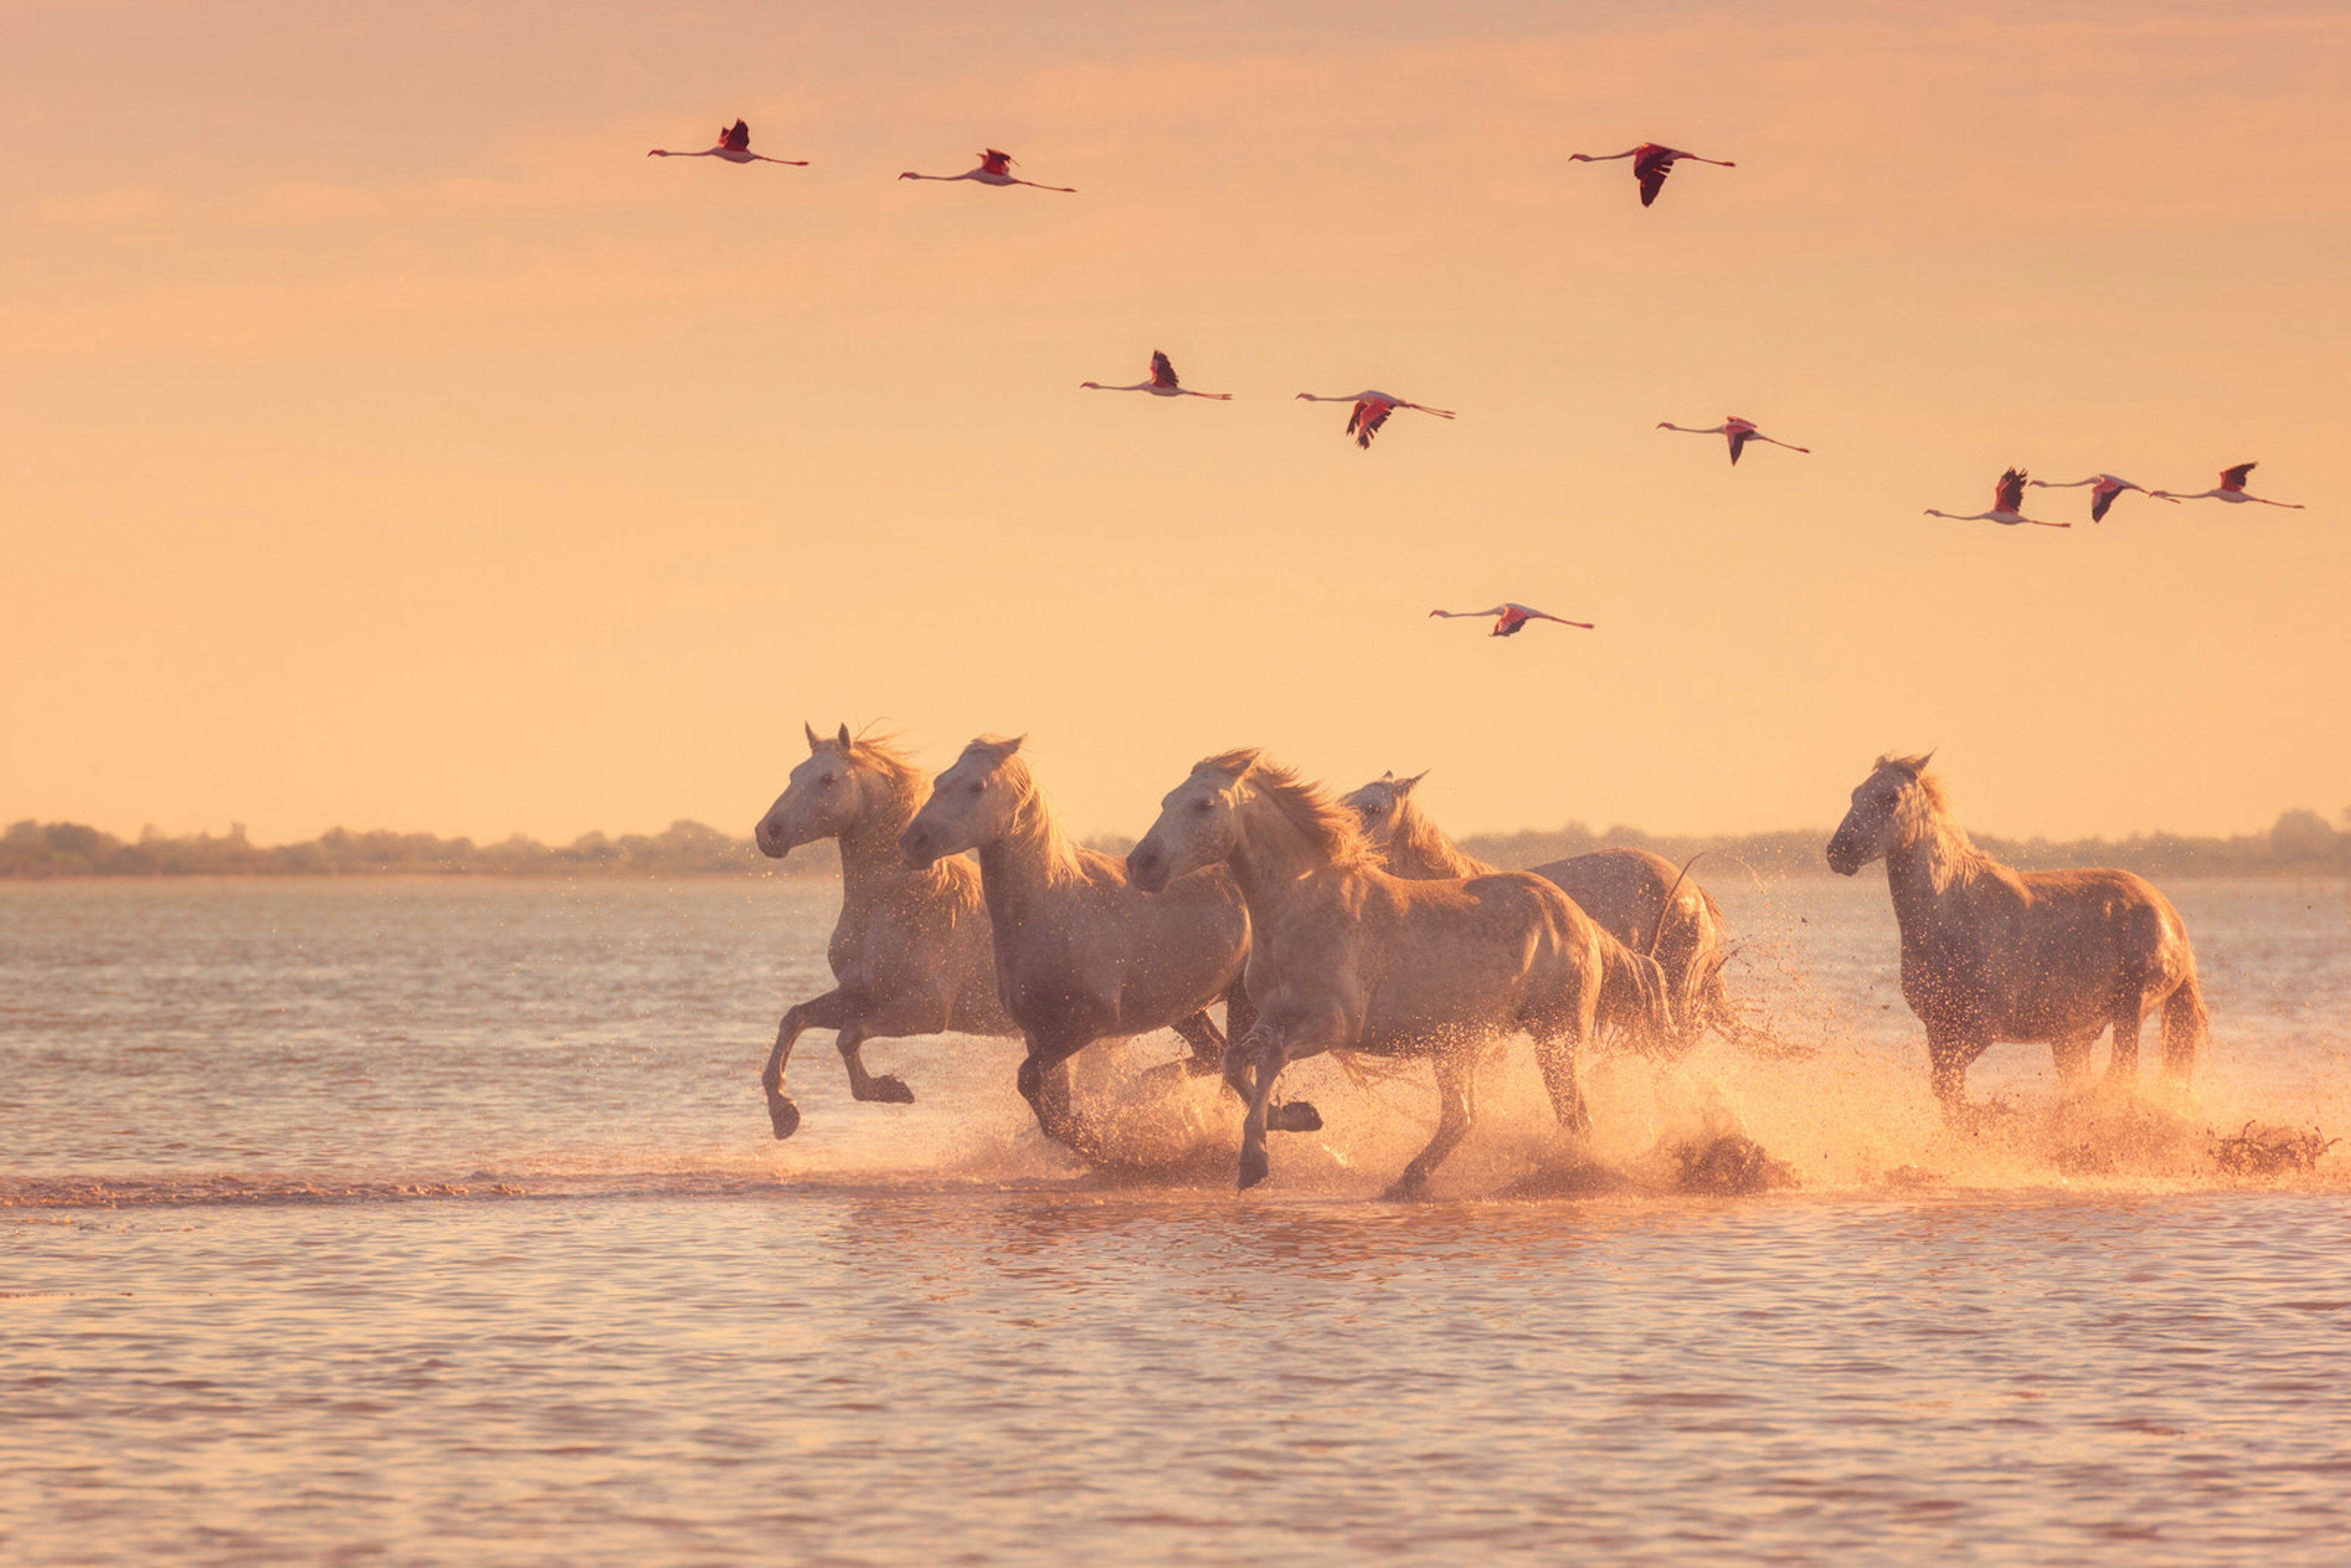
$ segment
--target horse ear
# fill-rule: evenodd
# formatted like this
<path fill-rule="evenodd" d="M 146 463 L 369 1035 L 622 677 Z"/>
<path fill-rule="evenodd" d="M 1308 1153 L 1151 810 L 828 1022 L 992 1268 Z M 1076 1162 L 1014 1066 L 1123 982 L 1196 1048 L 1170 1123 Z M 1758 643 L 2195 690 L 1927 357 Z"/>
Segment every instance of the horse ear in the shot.
<path fill-rule="evenodd" d="M 1384 770 L 1379 782 L 1384 783 L 1395 783 L 1395 777 L 1392 769 Z"/>
<path fill-rule="evenodd" d="M 804 720 L 803 727 L 810 748 L 812 753 L 820 747 L 820 739 L 810 725 Z"/>
<path fill-rule="evenodd" d="M 1421 773 L 1395 781 L 1398 793 L 1409 794 L 1426 775 L 1426 769 Z"/>
<path fill-rule="evenodd" d="M 843 722 L 840 727 L 837 737 L 837 743 L 841 752 L 845 755 L 852 749 L 853 742 L 848 726 Z"/>
<path fill-rule="evenodd" d="M 1907 758 L 1890 758 L 1892 764 L 1910 775 L 1914 779 L 1923 775 L 1935 752 L 1931 748 L 1928 753 Z"/>
<path fill-rule="evenodd" d="M 1247 775 L 1261 758 L 1261 747 L 1241 747 L 1205 759 L 1199 766 L 1236 782 Z"/>

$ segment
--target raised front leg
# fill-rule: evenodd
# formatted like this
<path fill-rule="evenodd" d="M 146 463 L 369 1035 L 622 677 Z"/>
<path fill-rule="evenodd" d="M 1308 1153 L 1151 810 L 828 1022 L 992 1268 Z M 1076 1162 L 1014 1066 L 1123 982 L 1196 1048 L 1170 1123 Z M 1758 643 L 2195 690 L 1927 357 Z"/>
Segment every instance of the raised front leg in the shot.
<path fill-rule="evenodd" d="M 869 1073 L 862 1059 L 862 1047 L 865 1040 L 883 1031 L 860 1019 L 841 1030 L 836 1043 L 848 1075 L 852 1098 L 860 1102 L 907 1104 L 915 1101 L 910 1088 L 895 1075 Z"/>
<path fill-rule="evenodd" d="M 1470 1093 L 1476 1057 L 1474 1051 L 1446 1051 L 1434 1059 L 1440 1100 L 1440 1121 L 1429 1144 L 1414 1158 L 1383 1197 L 1390 1200 L 1413 1200 L 1424 1197 L 1428 1176 L 1458 1146 L 1472 1124 L 1473 1113 Z"/>
<path fill-rule="evenodd" d="M 1243 1191 L 1265 1179 L 1270 1169 L 1264 1136 L 1273 1124 L 1271 1096 L 1276 1080 L 1290 1061 L 1335 1048 L 1348 1038 L 1344 1019 L 1329 1014 L 1290 1034 L 1260 1019 L 1248 1037 L 1256 1042 L 1253 1082 L 1245 1086 L 1239 1079 L 1234 1051 L 1228 1054 L 1228 1082 L 1247 1098 L 1238 1185 Z M 1312 1128 L 1290 1122 L 1290 1130 L 1312 1130 L 1322 1124 L 1311 1106 L 1300 1105 L 1283 1108 L 1292 1115 L 1301 1111 L 1312 1119 Z"/>
<path fill-rule="evenodd" d="M 789 1138 L 800 1124 L 800 1114 L 795 1103 L 782 1091 L 789 1054 L 799 1035 L 810 1027 L 841 1029 L 848 1023 L 852 1000 L 844 990 L 838 988 L 792 1007 L 782 1018 L 774 1047 L 761 1075 L 775 1139 Z"/>

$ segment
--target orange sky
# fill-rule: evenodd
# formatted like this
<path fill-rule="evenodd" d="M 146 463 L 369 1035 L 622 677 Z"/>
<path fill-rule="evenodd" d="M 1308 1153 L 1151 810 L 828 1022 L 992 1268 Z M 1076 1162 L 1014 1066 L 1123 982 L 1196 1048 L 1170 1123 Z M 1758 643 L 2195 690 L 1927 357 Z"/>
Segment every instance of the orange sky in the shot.
<path fill-rule="evenodd" d="M 2243 831 L 2290 805 L 2351 806 L 2351 484 L 2341 458 L 2351 224 L 2351 17 L 2334 5 L 1816 6 L 1489 5 L 1155 5 L 1140 20 L 1096 5 L 633 5 L 14 4 L 0 7 L 0 815 L 305 837 L 334 823 L 558 838 L 695 817 L 742 831 L 802 753 L 800 722 L 888 720 L 941 766 L 976 731 L 1027 731 L 1046 783 L 1080 830 L 1136 831 L 1198 755 L 1253 742 L 1336 782 L 1430 767 L 1429 802 L 1461 831 L 1586 821 L 1692 831 L 1828 824 L 1878 750 L 1938 746 L 1966 821 L 2001 831 Z M 2308 511 L 2122 500 L 2103 528 L 2017 531 L 1921 518 L 1922 507 L 1980 511 L 2004 464 L 2194 490 L 2251 457 L 2256 488 Z M 1460 411 L 1453 424 L 1400 413 L 1369 455 L 1342 440 L 1345 411 L 1290 400 L 1369 385 Z M 645 159 L 738 115 L 802 170 Z M 1740 163 L 1683 167 L 1646 213 L 1625 165 L 1566 162 L 1647 138 Z M 1079 196 L 897 183 L 900 169 L 955 172 L 989 143 Z M 1505 598 L 1602 623 L 1596 635 L 1540 626 L 1506 643 L 1425 612 Z M 1154 347 L 1229 404 L 1083 393 L 1078 382 L 1138 380 Z M 1730 412 L 1815 451 L 1810 457 L 1654 432 Z M 2086 517 L 2080 491 L 2034 494 L 2036 516 Z"/>

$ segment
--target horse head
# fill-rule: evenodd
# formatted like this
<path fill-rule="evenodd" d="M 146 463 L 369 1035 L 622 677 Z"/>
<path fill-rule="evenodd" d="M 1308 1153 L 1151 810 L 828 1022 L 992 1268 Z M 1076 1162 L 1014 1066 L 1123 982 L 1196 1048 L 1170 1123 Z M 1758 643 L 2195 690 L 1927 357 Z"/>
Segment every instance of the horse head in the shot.
<path fill-rule="evenodd" d="M 1181 875 L 1228 858 L 1238 840 L 1238 812 L 1244 796 L 1243 780 L 1260 755 L 1256 748 L 1244 748 L 1207 758 L 1196 765 L 1186 779 L 1164 798 L 1160 815 L 1127 856 L 1127 872 L 1135 888 L 1157 894 Z"/>
<path fill-rule="evenodd" d="M 1365 836 L 1376 850 L 1384 854 L 1393 841 L 1405 815 L 1410 793 L 1426 773 L 1398 779 L 1392 771 L 1343 797 L 1342 803 L 1356 814 Z"/>
<path fill-rule="evenodd" d="M 1006 738 L 983 737 L 971 741 L 958 759 L 933 781 L 930 794 L 900 837 L 900 848 L 909 866 L 922 870 L 950 855 L 974 850 L 998 840 L 1010 824 L 1025 790 L 1006 768 L 1019 751 L 1024 737 Z"/>
<path fill-rule="evenodd" d="M 854 824 L 867 806 L 855 755 L 856 744 L 844 723 L 835 737 L 822 737 L 803 722 L 811 755 L 790 772 L 786 789 L 755 827 L 754 838 L 760 852 L 770 858 L 782 859 L 794 848 L 822 839 L 838 837 Z"/>
<path fill-rule="evenodd" d="M 1850 809 L 1826 847 L 1827 864 L 1837 874 L 1850 876 L 1915 836 L 1929 807 L 1925 778 L 1931 752 L 1915 757 L 1881 756 L 1870 775 L 1852 790 Z"/>

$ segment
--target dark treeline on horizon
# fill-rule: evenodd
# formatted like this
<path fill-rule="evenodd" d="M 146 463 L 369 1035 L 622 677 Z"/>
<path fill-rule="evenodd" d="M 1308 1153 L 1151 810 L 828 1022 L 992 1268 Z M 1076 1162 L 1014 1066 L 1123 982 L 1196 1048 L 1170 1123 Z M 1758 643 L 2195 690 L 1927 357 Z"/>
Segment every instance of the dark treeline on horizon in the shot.
<path fill-rule="evenodd" d="M 399 874 L 537 876 L 825 875 L 838 871 L 838 854 L 831 841 L 802 846 L 781 863 L 759 856 L 753 842 L 684 820 L 657 835 L 586 834 L 559 848 L 517 835 L 489 845 L 420 833 L 330 831 L 306 842 L 266 847 L 251 844 L 240 824 L 225 836 L 169 837 L 151 831 L 131 842 L 81 824 L 23 821 L 0 834 L 0 877 Z M 2313 810 L 2285 811 L 2269 831 L 2222 838 L 2155 834 L 2119 840 L 2015 840 L 1975 834 L 1978 847 L 2020 870 L 2089 865 L 2116 866 L 2155 878 L 2193 876 L 2351 875 L 2351 810 L 2340 831 Z M 1470 836 L 1460 841 L 1468 852 L 1505 868 L 1534 865 L 1608 846 L 1644 847 L 1677 862 L 1702 852 L 1725 865 L 1701 873 L 1716 877 L 1740 863 L 1768 878 L 1828 874 L 1823 854 L 1830 830 L 1712 836 L 1655 835 L 1618 825 L 1601 834 L 1572 822 L 1562 830 Z M 1089 841 L 1098 848 L 1122 854 L 1132 841 L 1105 836 Z"/>

